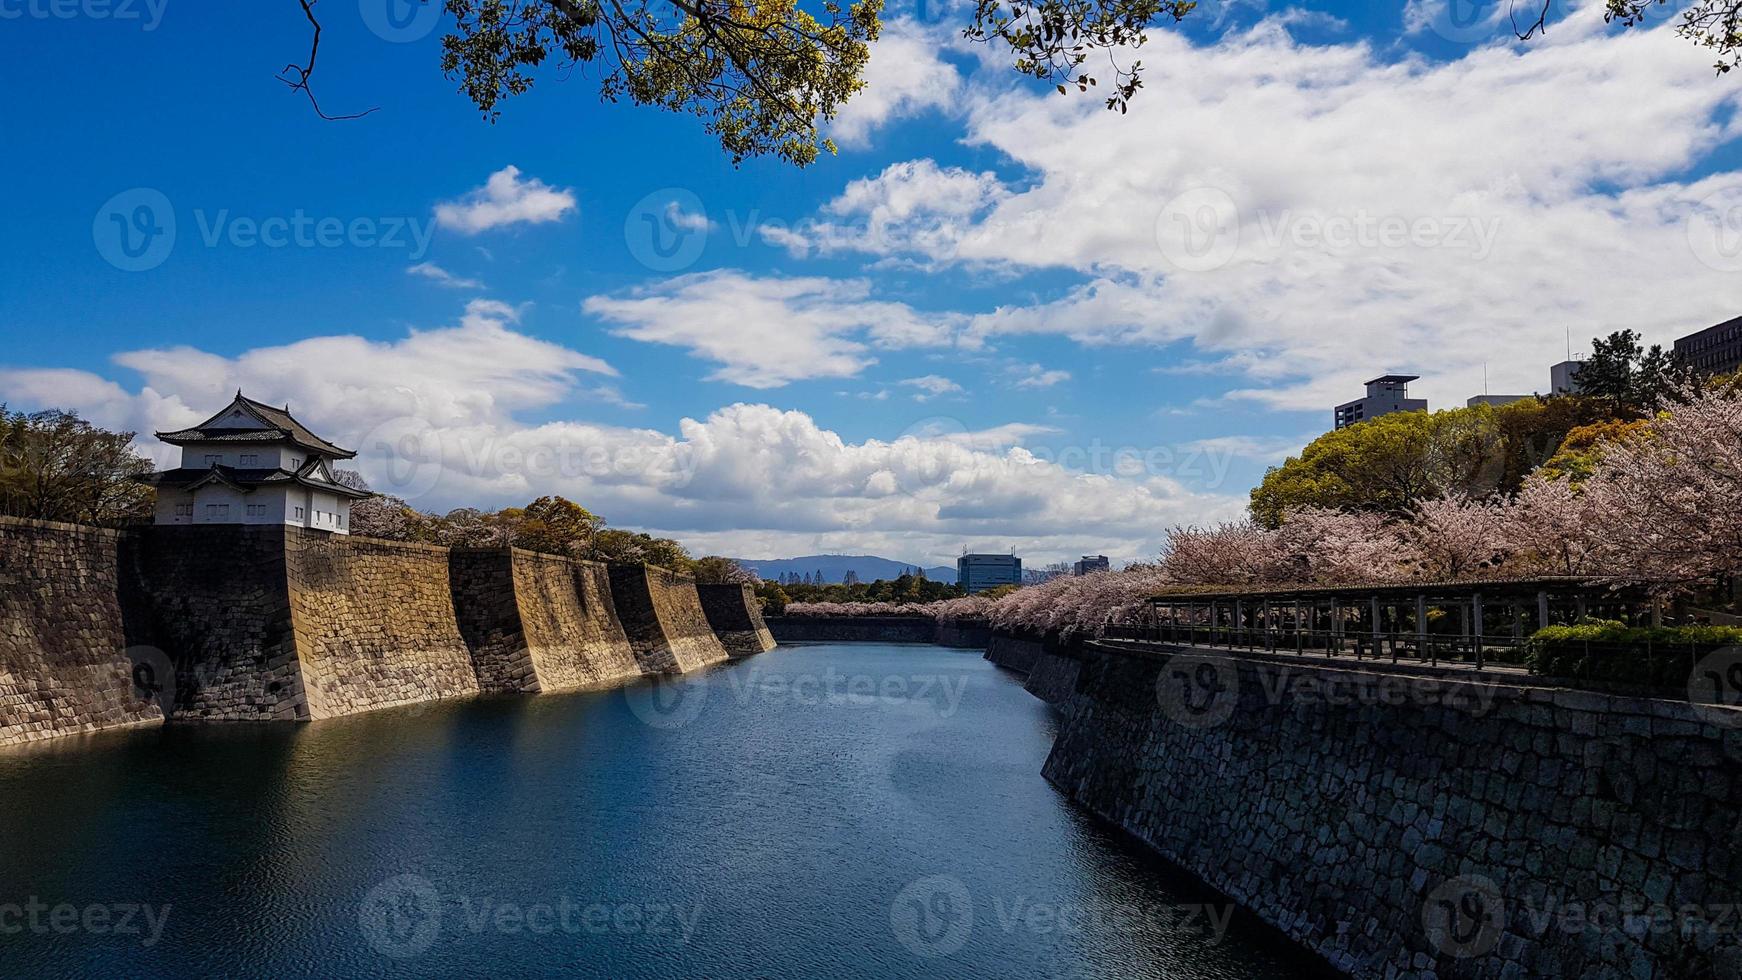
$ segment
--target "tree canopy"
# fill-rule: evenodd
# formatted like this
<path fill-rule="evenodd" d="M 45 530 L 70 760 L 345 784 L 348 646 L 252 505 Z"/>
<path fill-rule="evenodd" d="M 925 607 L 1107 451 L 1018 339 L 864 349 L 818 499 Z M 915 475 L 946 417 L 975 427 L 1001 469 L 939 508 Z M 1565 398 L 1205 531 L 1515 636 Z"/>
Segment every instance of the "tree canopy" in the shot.
<path fill-rule="evenodd" d="M 592 68 L 602 97 L 698 117 L 734 161 L 769 154 L 803 167 L 834 147 L 821 130 L 864 85 L 863 73 L 881 29 L 882 0 L 801 4 L 796 0 L 417 0 L 431 13 L 447 13 L 452 25 L 442 39 L 440 70 L 492 122 L 508 100 L 532 89 L 538 71 L 551 63 Z M 974 0 L 961 36 L 994 48 L 1018 73 L 1068 92 L 1101 94 L 1108 109 L 1124 112 L 1143 85 L 1140 51 L 1151 28 L 1181 21 L 1199 6 L 1197 0 Z M 1717 70 L 1728 71 L 1742 57 L 1741 0 L 1697 0 L 1684 12 L 1679 34 L 1718 53 Z M 326 119 L 358 118 L 376 110 L 329 114 L 315 94 L 314 78 L 322 30 L 316 0 L 296 0 L 313 36 L 306 60 L 286 66 L 278 77 Z M 1513 0 L 1512 25 L 1520 40 L 1529 40 L 1546 28 L 1554 0 Z M 1607 0 L 1606 19 L 1625 28 L 1640 25 L 1663 0 Z"/>
<path fill-rule="evenodd" d="M 1480 498 L 1495 492 L 1514 493 L 1535 468 L 1552 456 L 1572 429 L 1609 418 L 1608 408 L 1594 400 L 1576 396 L 1525 400 L 1500 406 L 1481 405 L 1433 412 L 1395 412 L 1324 434 L 1281 465 L 1270 470 L 1251 494 L 1251 517 L 1266 529 L 1280 527 L 1287 512 L 1302 508 L 1351 509 L 1403 513 L 1422 501 L 1453 495 Z"/>
<path fill-rule="evenodd" d="M 132 450 L 133 432 L 111 432 L 91 425 L 75 414 L 57 410 L 28 413 L 10 411 L 0 403 L 0 513 L 18 517 L 113 526 L 150 521 L 154 498 L 153 491 L 132 478 L 152 471 L 151 463 Z"/>
<path fill-rule="evenodd" d="M 1576 380 L 1581 395 L 1606 401 L 1614 415 L 1639 419 L 1647 415 L 1662 401 L 1672 396 L 1692 378 L 1660 344 L 1645 348 L 1638 333 L 1630 329 L 1613 332 L 1607 338 L 1593 339 L 1591 355 L 1585 360 Z"/>

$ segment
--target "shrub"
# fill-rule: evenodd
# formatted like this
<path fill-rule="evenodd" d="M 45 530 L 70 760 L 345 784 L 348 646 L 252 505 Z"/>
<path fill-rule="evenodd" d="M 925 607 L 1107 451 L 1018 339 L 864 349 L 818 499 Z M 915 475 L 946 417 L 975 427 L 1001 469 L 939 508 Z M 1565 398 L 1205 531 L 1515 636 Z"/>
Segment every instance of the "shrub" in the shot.
<path fill-rule="evenodd" d="M 1742 628 L 1709 626 L 1656 627 L 1629 627 L 1614 621 L 1589 621 L 1577 624 L 1545 627 L 1531 636 L 1526 645 L 1525 661 L 1534 675 L 1601 680 L 1663 688 L 1685 689 L 1695 664 L 1705 655 L 1724 646 L 1742 645 Z"/>

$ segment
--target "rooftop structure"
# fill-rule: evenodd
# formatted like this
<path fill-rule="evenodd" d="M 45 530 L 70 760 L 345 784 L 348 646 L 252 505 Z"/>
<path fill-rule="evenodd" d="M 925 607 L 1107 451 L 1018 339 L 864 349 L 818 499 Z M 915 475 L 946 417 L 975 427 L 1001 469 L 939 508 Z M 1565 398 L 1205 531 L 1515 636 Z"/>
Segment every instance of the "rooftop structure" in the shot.
<path fill-rule="evenodd" d="M 157 488 L 155 523 L 169 525 L 228 524 L 281 524 L 348 534 L 351 502 L 372 495 L 342 484 L 332 464 L 356 455 L 317 436 L 291 415 L 287 407 L 280 409 L 246 398 L 239 389 L 232 403 L 206 421 L 186 429 L 155 433 L 159 439 L 182 449 L 181 467 L 143 476 L 140 481 Z"/>
<path fill-rule="evenodd" d="M 1337 406 L 1334 412 L 1334 427 L 1340 429 L 1379 416 L 1400 411 L 1427 411 L 1428 405 L 1426 399 L 1412 399 L 1408 397 L 1408 383 L 1420 377 L 1415 375 L 1387 374 L 1365 382 L 1366 396 Z"/>

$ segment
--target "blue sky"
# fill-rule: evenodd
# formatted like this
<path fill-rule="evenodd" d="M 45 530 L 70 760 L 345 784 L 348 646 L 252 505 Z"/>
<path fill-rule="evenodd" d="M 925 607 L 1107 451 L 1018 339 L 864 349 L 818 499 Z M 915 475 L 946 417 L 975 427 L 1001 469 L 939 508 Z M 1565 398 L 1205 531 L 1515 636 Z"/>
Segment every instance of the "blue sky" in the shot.
<path fill-rule="evenodd" d="M 519 503 L 541 492 L 567 493 L 618 524 L 676 535 L 698 550 L 757 557 L 858 550 L 931 565 L 971 549 L 1018 549 L 1034 564 L 1097 551 L 1129 561 L 1151 556 L 1166 525 L 1233 518 L 1264 468 L 1327 427 L 1331 409 L 1373 374 L 1409 370 L 1436 408 L 1490 391 L 1541 391 L 1566 342 L 1630 325 L 1660 342 L 1737 313 L 1742 179 L 1734 172 L 1736 80 L 1713 77 L 1706 55 L 1660 29 L 1624 33 L 1562 3 L 1546 40 L 1514 44 L 1495 5 L 1208 3 L 1180 29 L 1157 31 L 1142 54 L 1149 82 L 1127 117 L 1016 80 L 993 52 L 958 40 L 964 6 L 892 7 L 863 92 L 834 127 L 843 149 L 803 170 L 761 159 L 735 168 L 693 119 L 599 101 L 592 72 L 548 70 L 490 126 L 437 70 L 442 23 L 378 30 L 399 0 L 326 1 L 317 91 L 331 113 L 380 107 L 364 120 L 322 122 L 272 74 L 307 53 L 307 27 L 295 3 L 126 5 L 3 0 L 0 18 L 9 88 L 3 168 L 15 192 L 0 249 L 0 397 L 16 407 L 60 406 L 144 432 L 197 421 L 238 384 L 361 452 L 364 474 L 426 509 Z M 168 252 L 128 259 L 117 236 L 143 204 L 176 227 Z M 253 239 L 254 225 L 301 219 L 342 230 L 276 248 Z M 670 231 L 670 258 L 647 246 L 651 228 Z"/>

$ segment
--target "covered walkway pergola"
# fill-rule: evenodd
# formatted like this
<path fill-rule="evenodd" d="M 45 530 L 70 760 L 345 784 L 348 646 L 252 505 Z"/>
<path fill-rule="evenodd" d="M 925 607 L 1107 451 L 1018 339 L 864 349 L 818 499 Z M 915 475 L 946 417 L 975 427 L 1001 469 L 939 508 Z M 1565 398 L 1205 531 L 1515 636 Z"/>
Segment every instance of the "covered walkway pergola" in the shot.
<path fill-rule="evenodd" d="M 1644 588 L 1622 588 L 1603 581 L 1574 576 L 1393 584 L 1268 588 L 1234 590 L 1190 589 L 1153 596 L 1144 624 L 1109 629 L 1109 637 L 1181 644 L 1372 658 L 1470 662 L 1480 668 L 1489 661 L 1518 662 L 1523 641 L 1542 626 L 1594 617 L 1639 624 L 1661 624 L 1661 607 Z"/>

